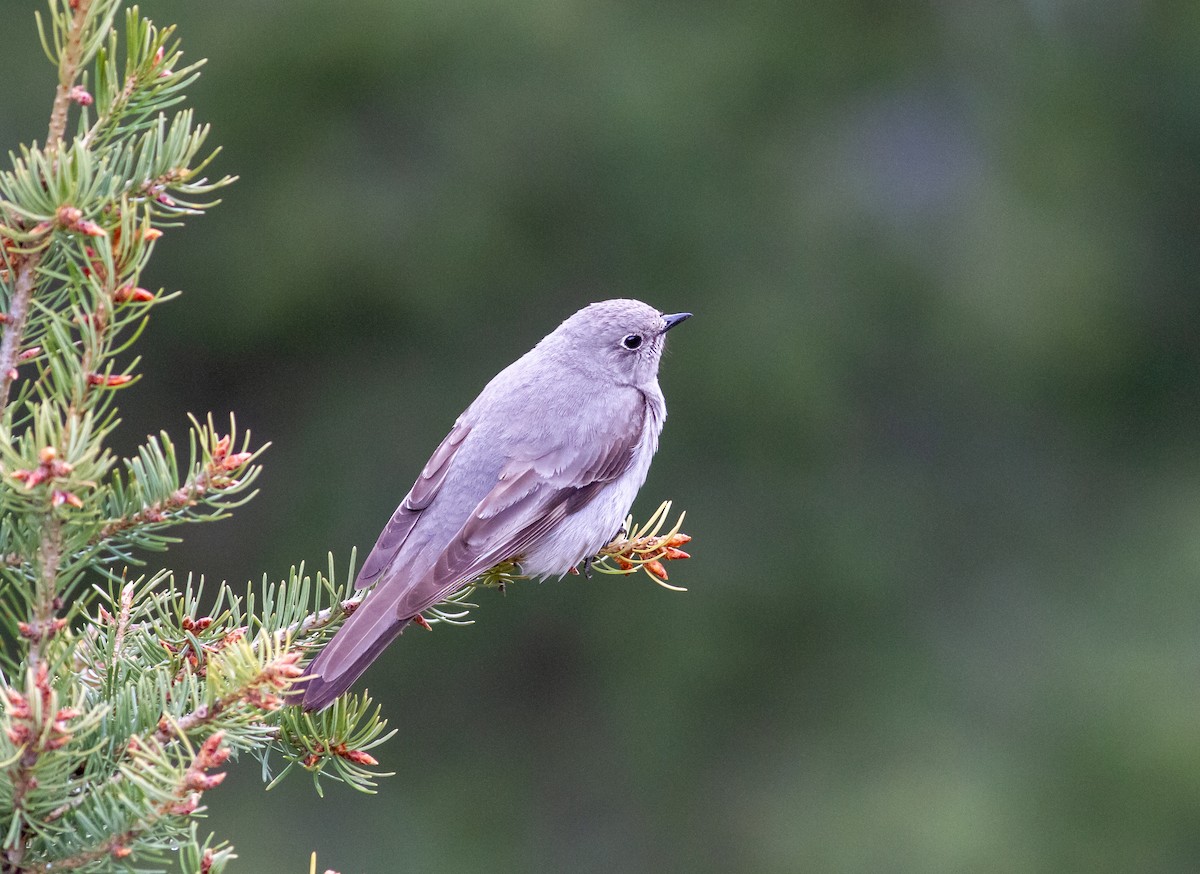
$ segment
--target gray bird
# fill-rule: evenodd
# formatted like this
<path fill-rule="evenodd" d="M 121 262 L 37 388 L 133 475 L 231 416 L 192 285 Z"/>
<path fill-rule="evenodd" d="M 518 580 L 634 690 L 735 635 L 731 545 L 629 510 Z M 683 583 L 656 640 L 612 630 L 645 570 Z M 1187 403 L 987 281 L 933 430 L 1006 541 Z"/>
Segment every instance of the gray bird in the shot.
<path fill-rule="evenodd" d="M 667 412 L 657 377 L 666 332 L 692 314 L 663 314 L 642 302 L 620 299 L 595 303 L 575 313 L 527 353 L 494 377 L 455 423 L 385 527 L 359 573 L 355 587 L 375 587 L 309 667 L 302 703 L 306 710 L 321 710 L 353 683 L 414 617 L 497 564 L 515 560 L 524 574 L 540 578 L 561 576 L 600 550 L 618 532 L 648 471 Z"/>

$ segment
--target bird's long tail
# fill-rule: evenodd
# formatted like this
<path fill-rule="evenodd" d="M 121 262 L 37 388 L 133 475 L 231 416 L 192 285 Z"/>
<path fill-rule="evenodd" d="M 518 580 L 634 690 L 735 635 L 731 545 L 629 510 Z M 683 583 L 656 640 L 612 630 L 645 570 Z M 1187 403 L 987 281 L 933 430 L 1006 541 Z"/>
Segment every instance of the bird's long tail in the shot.
<path fill-rule="evenodd" d="M 410 620 L 397 618 L 394 604 L 380 603 L 379 597 L 368 597 L 352 615 L 306 670 L 310 678 L 300 683 L 303 694 L 302 706 L 305 710 L 314 711 L 324 709 L 358 679 L 381 653 L 402 631 Z"/>

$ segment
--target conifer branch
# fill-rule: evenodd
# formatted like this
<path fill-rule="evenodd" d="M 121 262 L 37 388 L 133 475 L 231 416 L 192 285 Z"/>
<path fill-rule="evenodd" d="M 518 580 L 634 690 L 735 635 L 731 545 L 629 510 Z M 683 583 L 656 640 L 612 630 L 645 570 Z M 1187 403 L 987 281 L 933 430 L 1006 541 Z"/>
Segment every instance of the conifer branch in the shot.
<path fill-rule="evenodd" d="M 37 872 L 75 870 L 101 860 L 121 860 L 133 856 L 133 845 L 141 838 L 161 825 L 165 819 L 192 815 L 201 809 L 202 794 L 220 785 L 226 777 L 225 772 L 207 773 L 228 761 L 230 750 L 222 745 L 224 733 L 219 731 L 210 735 L 191 758 L 174 783 L 159 791 L 157 799 L 150 805 L 148 811 L 127 828 L 62 858 L 28 867 L 22 870 Z M 144 762 L 152 767 L 160 766 L 164 760 L 162 748 L 135 741 L 130 748 L 131 757 L 139 764 Z M 53 822 L 71 810 L 82 806 L 88 799 L 86 795 L 80 795 L 69 804 L 56 809 L 46 817 L 46 822 Z M 125 772 L 118 771 L 108 785 L 113 786 L 125 779 Z"/>
<path fill-rule="evenodd" d="M 301 651 L 277 652 L 254 674 L 238 681 L 234 688 L 207 704 L 203 704 L 177 719 L 164 716 L 159 722 L 153 738 L 157 743 L 166 744 L 175 739 L 186 737 L 198 729 L 214 722 L 238 704 L 245 704 L 257 711 L 268 713 L 280 709 L 284 703 L 283 694 L 303 672 L 298 663 L 302 656 Z M 235 653 L 235 658 L 245 664 L 257 664 L 258 657 L 244 641 L 241 645 L 244 651 Z M 228 666 L 233 670 L 241 666 Z"/>
<path fill-rule="evenodd" d="M 15 275 L 14 289 L 5 320 L 4 336 L 0 343 L 0 411 L 7 405 L 11 386 L 17 376 L 16 364 L 25 332 L 31 304 L 37 284 L 37 272 L 45 250 L 42 246 L 23 254 L 17 254 L 10 260 L 10 269 Z M 51 111 L 46 144 L 47 151 L 58 148 L 65 133 L 69 108 L 81 67 L 85 60 L 85 43 L 92 9 L 93 0 L 70 0 L 72 9 L 61 54 L 59 58 L 59 80 Z M 0 228 L 0 245 L 5 245 L 4 236 Z M 115 10 L 116 4 L 111 0 L 104 0 Z"/>
<path fill-rule="evenodd" d="M 205 426 L 194 421 L 193 457 L 187 477 L 178 485 L 174 448 L 165 432 L 160 440 L 152 439 L 142 450 L 138 460 L 128 463 L 130 489 L 119 491 L 113 509 L 118 511 L 103 524 L 89 544 L 94 547 L 102 547 L 124 558 L 129 558 L 124 543 L 153 549 L 163 540 L 155 541 L 154 531 L 186 521 L 206 521 L 222 517 L 225 512 L 248 498 L 240 497 L 257 478 L 260 468 L 251 463 L 267 446 L 248 451 L 248 436 L 244 437 L 242 451 L 231 452 L 237 427 L 231 419 L 230 432 L 219 436 L 210 419 Z M 205 514 L 197 509 L 205 504 L 213 510 Z"/>
<path fill-rule="evenodd" d="M 31 823 L 37 816 L 31 809 L 31 796 L 39 787 L 39 768 L 44 757 L 64 747 L 73 740 L 74 733 L 82 726 L 70 724 L 81 714 L 76 707 L 59 707 L 59 697 L 51 682 L 49 666 L 43 661 L 28 670 L 24 694 L 10 687 L 3 695 L 4 712 L 9 724 L 5 738 L 18 750 L 7 773 L 10 788 L 9 806 L 11 819 L 10 831 L 15 829 L 21 838 L 6 848 L 4 855 L 4 870 L 21 871 Z"/>

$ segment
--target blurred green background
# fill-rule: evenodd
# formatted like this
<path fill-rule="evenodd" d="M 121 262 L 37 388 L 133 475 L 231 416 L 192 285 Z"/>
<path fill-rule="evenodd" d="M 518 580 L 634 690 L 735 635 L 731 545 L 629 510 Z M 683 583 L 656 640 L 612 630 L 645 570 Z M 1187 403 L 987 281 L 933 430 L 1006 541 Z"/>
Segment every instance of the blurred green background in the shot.
<path fill-rule="evenodd" d="M 237 845 L 245 872 L 306 872 L 309 852 L 337 871 L 1182 872 L 1200 869 L 1200 296 L 1200 4 L 1094 0 L 927 4 L 398 0 L 152 2 L 142 4 L 159 22 L 179 22 L 189 56 L 210 59 L 193 101 L 224 151 L 213 170 L 242 176 L 215 213 L 163 238 L 148 282 L 187 292 L 158 315 L 143 343 L 145 380 L 124 401 L 126 445 L 163 426 L 181 434 L 187 411 L 228 413 L 272 444 L 259 498 L 232 520 L 195 529 L 167 559 L 176 568 L 239 582 L 369 546 L 433 448 L 485 381 L 583 303 L 627 295 L 698 316 L 673 335 L 661 377 L 671 413 L 638 516 L 668 496 L 687 510 L 694 560 L 670 567 L 688 594 L 671 594 L 639 578 L 571 579 L 484 597 L 473 628 L 406 633 L 366 677 L 399 735 L 378 752 L 395 775 L 371 798 L 333 784 L 321 801 L 302 778 L 264 795 L 254 762 L 244 761 L 213 803 L 211 826 Z M 54 76 L 38 50 L 32 0 L 1 0 L 0 144 L 43 138 Z"/>

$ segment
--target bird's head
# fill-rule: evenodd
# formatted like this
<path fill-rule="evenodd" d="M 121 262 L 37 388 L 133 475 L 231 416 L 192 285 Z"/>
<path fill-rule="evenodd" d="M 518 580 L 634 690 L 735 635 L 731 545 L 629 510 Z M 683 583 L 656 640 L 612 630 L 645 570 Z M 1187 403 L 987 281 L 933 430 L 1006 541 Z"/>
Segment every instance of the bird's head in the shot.
<path fill-rule="evenodd" d="M 591 304 L 572 315 L 542 342 L 553 347 L 566 365 L 589 372 L 608 375 L 615 383 L 643 387 L 655 382 L 667 331 L 690 317 L 690 313 L 664 314 L 644 303 L 630 299 L 614 299 Z"/>

